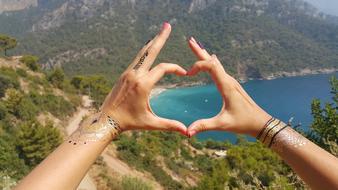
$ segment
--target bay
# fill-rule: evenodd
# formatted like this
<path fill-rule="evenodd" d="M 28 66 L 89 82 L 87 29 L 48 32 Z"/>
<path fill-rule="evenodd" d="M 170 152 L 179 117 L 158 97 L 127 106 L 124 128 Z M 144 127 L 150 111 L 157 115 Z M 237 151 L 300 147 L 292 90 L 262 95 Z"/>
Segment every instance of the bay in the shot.
<path fill-rule="evenodd" d="M 295 77 L 282 78 L 271 80 L 254 80 L 241 84 L 248 93 L 262 108 L 275 117 L 287 122 L 293 117 L 293 125 L 301 124 L 301 129 L 308 130 L 312 122 L 311 109 L 311 103 L 313 99 L 317 98 L 324 102 L 332 101 L 331 99 L 329 79 L 333 75 L 337 76 L 338 73 L 324 74 Z M 221 108 L 222 104 L 222 100 L 215 86 L 211 84 L 207 85 L 181 88 L 169 89 L 155 97 L 151 99 L 150 103 L 153 110 L 157 115 L 166 118 L 179 120 L 188 126 L 194 121 L 198 119 L 211 117 L 217 114 Z M 215 140 L 235 142 L 237 138 L 234 134 L 226 132 L 214 131 L 209 131 L 198 134 L 197 139 L 202 140 L 211 139 Z M 248 140 L 254 140 L 252 137 Z"/>

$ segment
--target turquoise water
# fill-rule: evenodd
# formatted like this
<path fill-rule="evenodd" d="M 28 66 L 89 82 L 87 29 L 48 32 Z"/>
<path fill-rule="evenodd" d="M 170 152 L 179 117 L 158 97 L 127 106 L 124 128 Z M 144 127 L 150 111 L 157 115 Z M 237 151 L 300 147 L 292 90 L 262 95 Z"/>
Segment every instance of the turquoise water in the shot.
<path fill-rule="evenodd" d="M 307 76 L 283 78 L 272 80 L 256 80 L 247 82 L 242 85 L 251 97 L 263 108 L 272 115 L 286 122 L 293 116 L 293 124 L 297 124 L 302 123 L 301 127 L 307 131 L 312 121 L 311 110 L 311 103 L 314 98 L 318 98 L 326 102 L 331 100 L 329 78 L 337 73 L 332 74 L 314 75 Z M 198 119 L 211 117 L 217 114 L 221 108 L 222 100 L 214 84 L 194 87 L 171 89 L 166 91 L 151 100 L 151 106 L 154 112 L 159 116 L 178 120 L 187 125 Z M 209 138 L 216 140 L 228 140 L 232 142 L 236 141 L 236 136 L 232 133 L 213 131 L 209 131 L 198 134 L 198 139 L 205 140 Z"/>

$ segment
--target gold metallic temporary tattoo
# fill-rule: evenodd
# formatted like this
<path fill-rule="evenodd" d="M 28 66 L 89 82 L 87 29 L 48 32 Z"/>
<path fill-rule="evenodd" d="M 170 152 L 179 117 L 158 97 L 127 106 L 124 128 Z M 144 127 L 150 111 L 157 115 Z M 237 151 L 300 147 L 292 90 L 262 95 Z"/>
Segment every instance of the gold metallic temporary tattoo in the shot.
<path fill-rule="evenodd" d="M 256 139 L 260 139 L 263 133 L 266 129 L 266 128 L 269 124 L 275 120 L 275 118 L 271 117 L 263 127 L 257 136 Z"/>
<path fill-rule="evenodd" d="M 287 127 L 283 129 L 279 131 L 279 132 L 275 137 L 272 142 L 271 148 L 276 151 L 276 152 L 281 153 L 286 149 L 284 148 L 298 148 L 303 146 L 307 144 L 308 142 L 308 140 L 300 134 L 295 131 L 290 127 Z"/>
<path fill-rule="evenodd" d="M 68 142 L 74 145 L 82 144 L 86 144 L 90 142 L 103 141 L 110 139 L 118 135 L 121 131 L 121 129 L 118 123 L 112 118 L 108 115 L 102 112 L 94 115 L 84 121 L 77 130 L 71 136 Z"/>
<path fill-rule="evenodd" d="M 149 55 L 148 50 L 146 50 L 146 51 L 142 56 L 138 62 L 134 67 L 133 69 L 136 70 L 143 64 L 147 56 Z"/>
<path fill-rule="evenodd" d="M 261 140 L 259 141 L 264 142 L 266 138 L 268 133 L 269 133 L 271 129 L 278 125 L 280 122 L 280 120 L 276 119 L 273 120 L 267 125 L 262 134 L 258 140 Z"/>

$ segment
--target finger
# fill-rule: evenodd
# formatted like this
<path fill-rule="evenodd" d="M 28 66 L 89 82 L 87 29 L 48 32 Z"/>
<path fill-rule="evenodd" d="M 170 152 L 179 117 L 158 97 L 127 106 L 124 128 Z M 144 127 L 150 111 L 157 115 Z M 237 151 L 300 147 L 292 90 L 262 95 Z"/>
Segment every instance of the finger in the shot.
<path fill-rule="evenodd" d="M 157 37 L 154 40 L 151 46 L 146 50 L 144 58 L 144 64 L 143 62 L 141 67 L 140 65 L 140 69 L 149 70 L 153 63 L 163 47 L 170 34 L 171 30 L 171 26 L 168 22 L 164 22 L 161 30 Z"/>
<path fill-rule="evenodd" d="M 183 135 L 187 136 L 187 130 L 186 126 L 182 123 L 178 121 L 174 120 L 167 119 L 155 116 L 154 121 L 156 123 L 153 127 L 154 130 L 158 130 L 175 131 L 179 132 Z"/>
<path fill-rule="evenodd" d="M 211 58 L 211 56 L 204 47 L 202 43 L 197 41 L 192 37 L 191 36 L 188 42 L 189 46 L 193 52 L 198 58 L 200 60 L 206 60 Z"/>
<path fill-rule="evenodd" d="M 198 120 L 193 123 L 188 127 L 187 132 L 188 137 L 191 137 L 200 132 L 211 130 L 217 130 L 220 126 L 220 122 L 219 124 L 218 118 L 216 115 L 215 117 L 207 119 L 204 119 Z"/>
<path fill-rule="evenodd" d="M 187 73 L 187 71 L 179 65 L 170 63 L 160 63 L 151 70 L 148 75 L 149 86 L 154 86 L 165 74 L 169 74 L 171 73 L 175 74 L 179 76 L 185 76 Z"/>
<path fill-rule="evenodd" d="M 143 47 L 138 53 L 135 58 L 132 62 L 128 67 L 127 70 L 129 70 L 134 69 L 136 65 L 140 62 L 141 57 L 145 54 L 146 50 L 152 45 L 154 40 L 157 36 L 156 36 L 152 39 L 147 41 Z"/>
<path fill-rule="evenodd" d="M 232 79 L 225 71 L 223 67 L 215 55 L 212 55 L 212 58 L 210 59 L 196 62 L 188 72 L 187 75 L 191 76 L 195 75 L 200 72 L 203 71 L 209 72 L 211 74 L 212 78 L 218 87 L 222 90 L 227 86 L 224 85 L 222 85 L 227 83 L 227 79 L 228 81 L 232 81 Z"/>

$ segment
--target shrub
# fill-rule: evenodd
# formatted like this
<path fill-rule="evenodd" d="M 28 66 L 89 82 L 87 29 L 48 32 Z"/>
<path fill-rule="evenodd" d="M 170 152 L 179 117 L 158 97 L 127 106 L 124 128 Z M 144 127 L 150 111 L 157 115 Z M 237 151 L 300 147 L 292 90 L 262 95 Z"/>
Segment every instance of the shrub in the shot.
<path fill-rule="evenodd" d="M 58 88 L 62 88 L 64 86 L 62 86 L 65 79 L 65 75 L 63 70 L 61 69 L 63 68 L 58 67 L 56 68 L 49 74 L 47 78 L 49 82 L 50 82 L 55 86 Z"/>
<path fill-rule="evenodd" d="M 4 97 L 5 93 L 8 88 L 18 88 L 19 86 L 19 82 L 15 79 L 11 78 L 13 77 L 9 77 L 5 75 L 2 75 L 1 73 L 0 78 L 0 98 L 3 97 Z"/>
<path fill-rule="evenodd" d="M 33 71 L 38 71 L 40 68 L 38 64 L 39 58 L 36 56 L 29 55 L 25 55 L 19 60 L 23 63 L 29 68 Z"/>
<path fill-rule="evenodd" d="M 152 187 L 143 181 L 137 178 L 124 176 L 121 183 L 123 190 L 149 190 L 153 189 Z"/>

